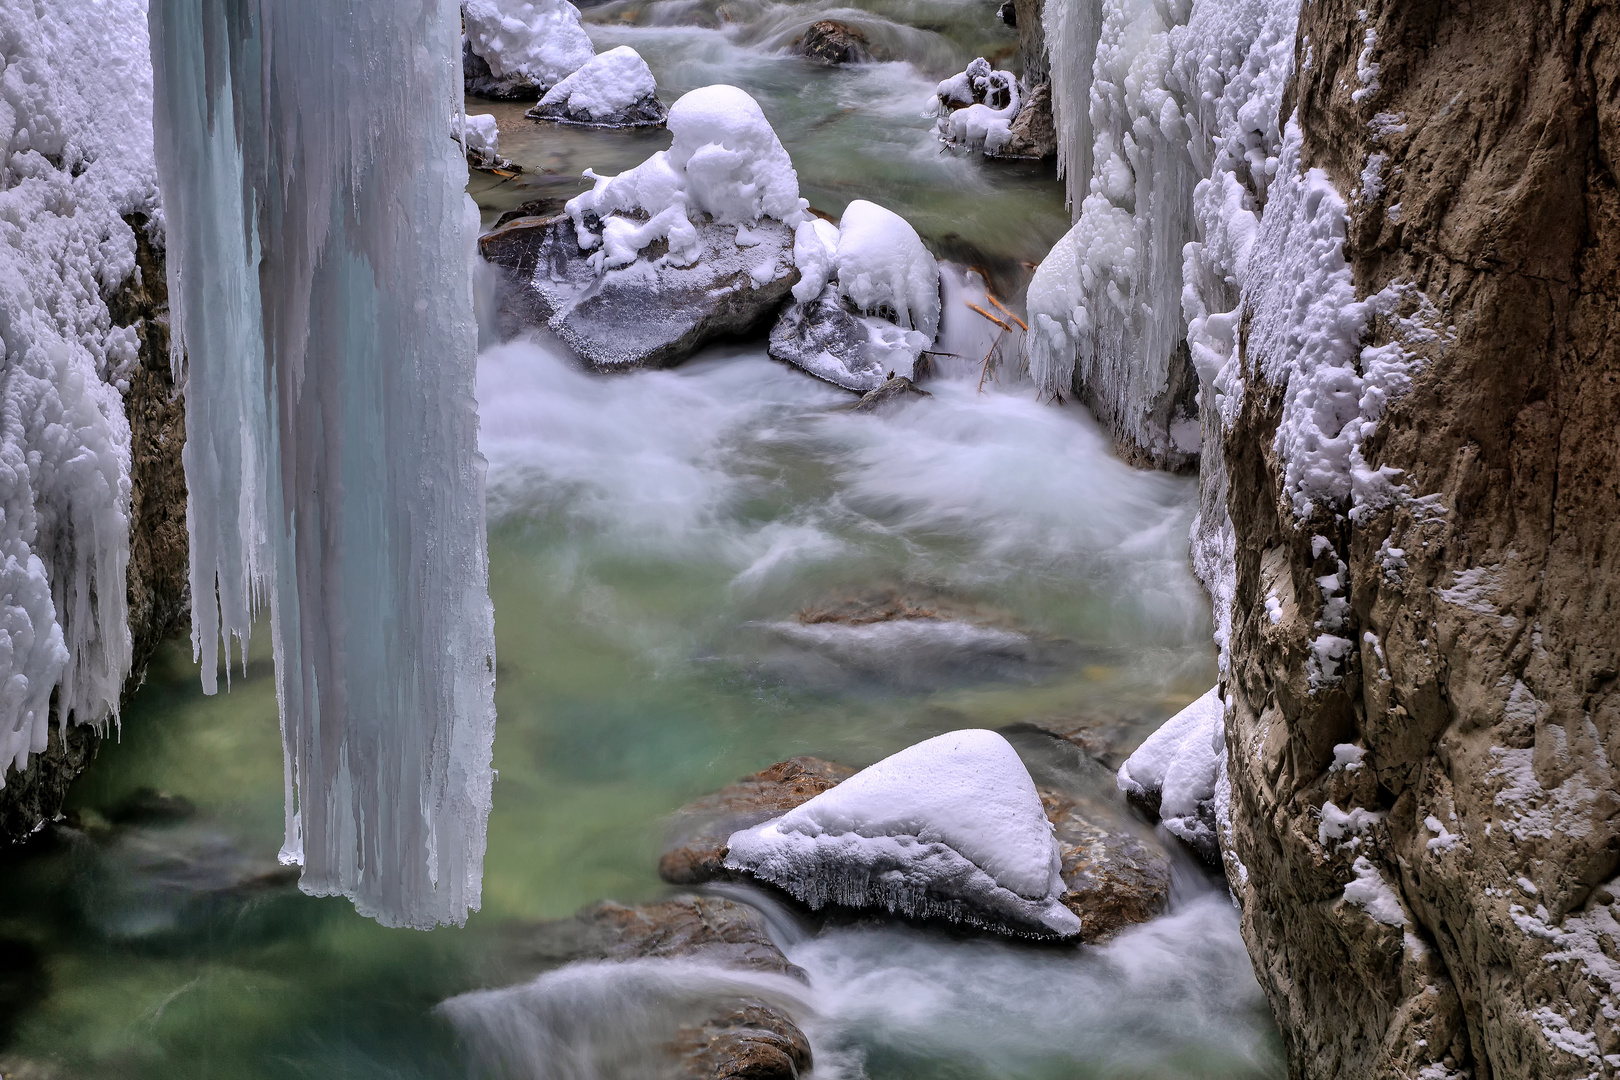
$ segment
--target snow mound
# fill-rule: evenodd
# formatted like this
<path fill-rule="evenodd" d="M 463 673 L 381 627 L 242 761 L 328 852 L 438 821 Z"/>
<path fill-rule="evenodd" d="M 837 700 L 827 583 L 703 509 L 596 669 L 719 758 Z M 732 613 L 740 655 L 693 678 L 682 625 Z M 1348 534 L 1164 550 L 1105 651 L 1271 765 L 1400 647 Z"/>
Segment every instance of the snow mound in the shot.
<path fill-rule="evenodd" d="M 466 0 L 462 7 L 464 31 L 469 49 L 487 65 L 495 85 L 473 88 L 476 92 L 519 93 L 529 88 L 545 90 L 594 59 L 595 50 L 581 24 L 580 10 L 566 0 Z"/>
<path fill-rule="evenodd" d="M 941 116 L 938 126 L 939 137 L 948 144 L 980 149 L 991 155 L 998 153 L 1012 138 L 1010 127 L 1022 104 L 1017 79 L 1011 72 L 995 70 L 986 59 L 980 57 L 971 62 L 965 70 L 938 84 L 936 96 Z"/>
<path fill-rule="evenodd" d="M 466 152 L 470 161 L 487 168 L 496 166 L 500 161 L 498 150 L 498 130 L 496 118 L 493 114 L 469 114 L 464 115 L 462 136 Z"/>
<path fill-rule="evenodd" d="M 533 113 L 567 122 L 611 126 L 651 125 L 662 122 L 665 114 L 656 104 L 656 81 L 649 67 L 637 51 L 627 46 L 619 46 L 598 55 L 556 84 L 542 97 Z M 651 98 L 652 109 L 645 108 Z"/>
<path fill-rule="evenodd" d="M 1058 901 L 1063 892 L 1060 851 L 1029 773 L 1004 737 L 986 730 L 963 730 L 935 737 L 894 754 L 774 820 L 731 835 L 725 865 L 778 885 L 815 909 L 830 903 L 853 907 L 880 907 L 912 918 L 937 916 L 1025 935 L 1067 937 L 1079 933 L 1081 921 Z"/>
<path fill-rule="evenodd" d="M 857 199 L 847 206 L 840 221 L 835 267 L 839 291 L 865 313 L 890 315 L 897 326 L 918 331 L 931 343 L 937 333 L 940 316 L 939 271 L 934 257 L 928 252 L 914 228 L 904 218 L 872 202 Z"/>
<path fill-rule="evenodd" d="M 738 246 L 749 246 L 748 228 L 767 216 L 794 227 L 804 219 L 807 202 L 799 197 L 797 175 L 787 154 L 754 98 L 735 86 L 720 84 L 693 90 L 671 105 L 667 124 L 673 136 L 672 146 L 617 176 L 599 176 L 589 169 L 584 175 L 596 181 L 592 189 L 566 203 L 582 249 L 591 250 L 603 243 L 603 267 L 626 265 L 656 239 L 668 240 L 670 263 L 688 266 L 700 256 L 693 215 L 709 215 L 716 223 L 738 226 Z M 599 238 L 586 221 L 587 214 L 602 218 L 603 235 Z"/>
<path fill-rule="evenodd" d="M 1171 832 L 1208 857 L 1217 852 L 1212 815 L 1217 775 L 1224 751 L 1224 705 L 1215 687 L 1161 725 L 1122 765 L 1117 775 L 1118 788 L 1128 796 L 1151 806 L 1156 802 L 1161 822 Z"/>

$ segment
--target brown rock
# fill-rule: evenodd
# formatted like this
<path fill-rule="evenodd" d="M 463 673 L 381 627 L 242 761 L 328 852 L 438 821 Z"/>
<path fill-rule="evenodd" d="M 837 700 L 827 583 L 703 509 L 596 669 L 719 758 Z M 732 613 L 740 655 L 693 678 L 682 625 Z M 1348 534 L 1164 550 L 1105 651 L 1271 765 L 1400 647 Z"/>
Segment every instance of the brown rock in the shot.
<path fill-rule="evenodd" d="M 837 66 L 870 62 L 872 57 L 866 36 L 857 29 L 837 20 L 822 20 L 812 24 L 794 44 L 793 50 L 810 60 L 825 66 Z"/>
<path fill-rule="evenodd" d="M 734 1009 L 699 1026 L 684 1026 L 678 1033 L 672 1047 L 681 1064 L 683 1076 L 698 1080 L 795 1080 L 809 1072 L 813 1060 L 806 1036 L 779 1010 L 759 1002 L 744 1002 Z"/>
<path fill-rule="evenodd" d="M 676 814 L 669 843 L 657 866 L 661 878 L 675 884 L 694 884 L 735 875 L 721 867 L 731 833 L 779 816 L 854 774 L 854 769 L 812 757 L 796 757 L 769 767 L 690 804 Z"/>
<path fill-rule="evenodd" d="M 1043 805 L 1062 847 L 1063 877 L 1068 889 L 1061 901 L 1082 918 L 1082 941 L 1100 940 L 1127 925 L 1143 922 L 1164 911 L 1169 898 L 1170 864 L 1166 854 L 1128 834 L 1096 826 L 1076 798 L 1048 789 L 1040 789 Z M 783 762 L 695 802 L 679 813 L 685 832 L 667 848 L 658 866 L 661 878 L 684 885 L 742 876 L 722 866 L 730 834 L 780 815 L 851 776 L 855 771 L 820 759 L 800 757 Z"/>
<path fill-rule="evenodd" d="M 1010 125 L 1011 139 L 991 156 L 1009 159 L 1042 159 L 1055 156 L 1057 151 L 1057 137 L 1052 108 L 1050 82 L 1041 82 L 1028 91 L 1022 102 L 1018 113 Z"/>
<path fill-rule="evenodd" d="M 1612 962 L 1620 903 L 1620 617 L 1620 437 L 1620 10 L 1585 2 L 1382 3 L 1323 0 L 1302 7 L 1297 55 L 1313 50 L 1290 95 L 1304 134 L 1302 165 L 1326 169 L 1341 193 L 1356 192 L 1370 153 L 1385 154 L 1386 189 L 1353 202 L 1345 250 L 1359 297 L 1405 281 L 1436 307 L 1447 335 L 1416 350 L 1426 358 L 1411 391 L 1391 405 L 1364 452 L 1370 468 L 1395 468 L 1413 499 L 1351 521 L 1326 507 L 1302 526 L 1290 518 L 1271 441 L 1281 412 L 1276 389 L 1251 381 L 1223 448 L 1237 552 L 1228 741 L 1234 829 L 1228 870 L 1257 974 L 1282 1025 L 1294 1078 L 1471 1076 L 1476 1080 L 1613 1076 L 1620 1046 Z M 1342 569 L 1351 609 L 1342 635 L 1354 643 L 1336 683 L 1313 692 L 1306 671 L 1321 595 L 1314 578 Z M 1356 858 L 1366 858 L 1396 893 L 1408 926 L 1387 926 L 1341 900 Z M 1328 800 L 1387 814 L 1375 836 L 1354 850 L 1320 842 L 1318 810 Z M 1358 59 L 1377 35 L 1378 86 L 1356 100 Z M 1368 753 L 1356 772 L 1331 769 L 1335 743 L 1359 743 Z M 1397 329 L 1380 318 L 1365 345 L 1393 341 Z M 1280 622 L 1266 617 L 1266 596 L 1281 597 Z"/>
<path fill-rule="evenodd" d="M 926 391 L 920 389 L 911 379 L 904 376 L 895 376 L 887 380 L 883 385 L 865 394 L 853 408 L 854 412 L 873 412 L 884 411 L 905 401 L 933 396 Z"/>

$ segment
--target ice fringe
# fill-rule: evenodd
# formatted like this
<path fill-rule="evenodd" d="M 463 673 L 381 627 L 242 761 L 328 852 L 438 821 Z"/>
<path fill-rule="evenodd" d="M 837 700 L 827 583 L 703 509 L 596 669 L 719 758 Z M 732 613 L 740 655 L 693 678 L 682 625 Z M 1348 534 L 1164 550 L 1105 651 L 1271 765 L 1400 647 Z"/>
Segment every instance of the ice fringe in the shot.
<path fill-rule="evenodd" d="M 105 301 L 135 273 L 136 237 L 123 215 L 142 214 L 161 232 L 151 145 L 150 76 L 144 2 L 123 0 L 98 6 L 93 17 L 69 4 L 0 4 L 0 401 L 0 787 L 47 745 L 52 694 L 60 721 L 102 725 L 116 714 L 131 661 L 125 582 L 129 553 L 130 431 L 120 393 L 137 359 L 136 328 L 114 326 Z"/>
<path fill-rule="evenodd" d="M 775 819 L 731 835 L 725 865 L 777 885 L 815 909 L 833 903 L 850 907 L 878 907 L 909 917 L 938 917 L 1025 935 L 1068 937 L 1080 932 L 1080 920 L 1062 904 L 1061 854 L 1032 779 L 1011 746 L 998 733 L 965 729 L 932 738 L 894 754 Z"/>
<path fill-rule="evenodd" d="M 483 462 L 476 452 L 475 335 L 469 268 L 478 219 L 465 192 L 466 162 L 443 124 L 461 111 L 457 5 L 451 0 L 331 6 L 318 0 L 155 0 L 151 14 L 158 162 L 168 219 L 174 362 L 187 378 L 187 473 L 194 645 L 208 693 L 214 691 L 221 639 L 246 641 L 256 611 L 269 604 L 286 761 L 286 862 L 302 862 L 305 892 L 350 895 L 360 910 L 390 925 L 460 924 L 479 903 L 492 774 L 493 640 L 484 531 Z"/>

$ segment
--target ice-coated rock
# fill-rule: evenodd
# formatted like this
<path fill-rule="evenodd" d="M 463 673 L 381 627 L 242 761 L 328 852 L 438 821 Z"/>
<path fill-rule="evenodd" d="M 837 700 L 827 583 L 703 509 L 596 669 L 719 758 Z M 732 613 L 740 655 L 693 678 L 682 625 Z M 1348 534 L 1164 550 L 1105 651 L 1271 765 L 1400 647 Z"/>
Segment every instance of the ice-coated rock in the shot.
<path fill-rule="evenodd" d="M 1224 753 L 1223 723 L 1224 707 L 1217 688 L 1213 688 L 1161 725 L 1123 764 L 1117 773 L 1119 789 L 1130 799 L 1157 815 L 1167 829 L 1190 845 L 1207 861 L 1219 865 L 1220 858 L 1216 836 L 1214 798 L 1219 765 Z"/>
<path fill-rule="evenodd" d="M 466 0 L 462 5 L 464 35 L 463 70 L 466 92 L 495 99 L 535 99 L 561 80 L 592 60 L 595 51 L 582 26 L 579 10 L 566 0 Z"/>
<path fill-rule="evenodd" d="M 792 363 L 825 380 L 865 395 L 895 376 L 913 377 L 917 357 L 933 342 L 940 324 L 940 277 L 937 264 L 909 223 L 895 213 L 864 199 L 850 202 L 838 226 L 817 218 L 800 223 L 794 241 L 794 258 L 802 276 L 793 291 L 795 299 L 772 329 L 768 349 L 773 358 Z"/>
<path fill-rule="evenodd" d="M 1010 744 L 994 731 L 964 730 L 935 737 L 896 753 L 777 818 L 731 835 L 725 866 L 776 885 L 815 909 L 831 904 L 855 908 L 877 908 L 912 918 L 938 917 L 1024 936 L 1065 938 L 1080 933 L 1080 919 L 1063 904 L 1062 855 L 1032 779 Z"/>
<path fill-rule="evenodd" d="M 779 222 L 767 220 L 748 232 L 749 247 L 736 244 L 739 228 L 706 220 L 693 229 L 698 256 L 687 266 L 647 257 L 599 272 L 591 254 L 579 247 L 575 225 L 566 215 L 547 219 L 519 218 L 479 239 L 484 257 L 511 272 L 501 304 L 506 321 L 515 327 L 545 325 L 593 367 L 608 370 L 671 366 L 685 359 L 707 342 L 721 336 L 745 334 L 763 329 L 787 296 L 796 278 L 791 259 L 791 232 Z"/>
<path fill-rule="evenodd" d="M 669 111 L 656 97 L 656 82 L 646 62 L 635 50 L 627 46 L 618 46 L 600 54 L 550 88 L 527 115 L 532 118 L 579 126 L 616 128 L 663 126 Z"/>
<path fill-rule="evenodd" d="M 1011 124 L 1019 116 L 1022 97 L 1016 76 L 1009 72 L 994 69 L 986 59 L 980 57 L 971 62 L 965 70 L 941 82 L 935 91 L 941 116 L 937 129 L 941 140 L 950 145 L 978 149 L 991 156 L 999 155 L 1012 140 Z"/>

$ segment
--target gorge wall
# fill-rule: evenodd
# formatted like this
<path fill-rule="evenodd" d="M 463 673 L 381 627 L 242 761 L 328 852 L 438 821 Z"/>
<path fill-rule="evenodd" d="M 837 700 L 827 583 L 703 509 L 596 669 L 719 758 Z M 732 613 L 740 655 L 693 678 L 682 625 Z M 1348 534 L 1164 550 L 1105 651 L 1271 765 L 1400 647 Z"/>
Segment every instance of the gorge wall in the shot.
<path fill-rule="evenodd" d="M 1247 944 L 1288 1043 L 1291 1074 L 1301 1077 L 1597 1077 L 1620 1070 L 1620 828 L 1615 759 L 1620 750 L 1620 353 L 1620 190 L 1620 13 L 1591 3 L 1314 1 L 1301 8 L 1293 82 L 1282 111 L 1298 117 L 1300 169 L 1320 169 L 1347 201 L 1341 241 L 1363 322 L 1353 390 L 1376 426 L 1354 449 L 1350 497 L 1300 501 L 1288 417 L 1303 373 L 1268 378 L 1258 344 L 1264 315 L 1246 304 L 1240 325 L 1241 389 L 1220 446 L 1235 551 L 1226 738 L 1230 809 L 1223 846 Z M 1400 385 L 1376 387 L 1372 369 L 1399 354 Z M 1317 419 L 1334 405 L 1320 380 L 1312 389 Z"/>

